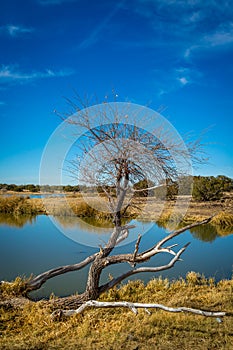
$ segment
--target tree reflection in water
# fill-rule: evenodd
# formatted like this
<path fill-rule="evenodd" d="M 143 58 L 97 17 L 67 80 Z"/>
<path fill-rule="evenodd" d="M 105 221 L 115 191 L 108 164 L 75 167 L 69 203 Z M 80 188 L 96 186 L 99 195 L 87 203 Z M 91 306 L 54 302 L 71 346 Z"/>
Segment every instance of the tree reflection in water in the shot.
<path fill-rule="evenodd" d="M 210 242 L 214 241 L 217 237 L 229 235 L 233 233 L 233 227 L 231 226 L 216 225 L 216 226 L 209 224 L 208 224 L 204 226 L 198 226 L 190 230 L 190 232 L 193 236 L 193 237 L 203 241 L 206 242 Z"/>
<path fill-rule="evenodd" d="M 20 215 L 4 214 L 0 214 L 0 225 L 7 225 L 11 227 L 15 227 L 22 228 L 25 224 L 29 223 L 30 224 L 34 223 L 36 220 L 36 215 Z"/>
<path fill-rule="evenodd" d="M 54 218 L 65 228 L 74 228 L 75 226 L 85 231 L 98 234 L 104 232 L 101 230 L 106 229 L 106 231 L 110 231 L 112 227 L 112 223 L 110 220 L 91 218 L 92 217 L 83 218 L 81 219 L 77 217 L 65 216 L 55 216 Z M 190 230 L 193 237 L 204 242 L 213 242 L 216 238 L 233 234 L 233 226 L 206 224 L 208 225 L 202 226 L 198 226 Z M 7 225 L 11 227 L 16 227 L 21 228 L 27 224 L 31 224 L 35 223 L 36 219 L 36 215 L 20 215 L 4 214 L 0 214 L 0 225 Z M 124 225 L 131 220 L 125 219 Z M 162 226 L 161 224 L 157 226 Z"/>
<path fill-rule="evenodd" d="M 192 234 L 194 238 L 196 238 L 205 242 L 211 242 L 215 240 L 218 236 L 217 228 L 209 224 L 206 224 L 205 227 L 203 227 L 199 226 L 192 229 L 190 229 L 190 233 Z"/>

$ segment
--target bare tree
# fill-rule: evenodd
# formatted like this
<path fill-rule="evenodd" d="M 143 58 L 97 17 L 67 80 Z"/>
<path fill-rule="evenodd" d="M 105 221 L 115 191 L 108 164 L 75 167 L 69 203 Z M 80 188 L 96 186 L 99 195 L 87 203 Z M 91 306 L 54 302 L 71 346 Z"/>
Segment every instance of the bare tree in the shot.
<path fill-rule="evenodd" d="M 97 188 L 101 188 L 106 198 L 101 197 L 101 206 L 95 210 L 106 211 L 112 216 L 113 229 L 108 241 L 100 247 L 99 251 L 76 264 L 59 267 L 43 273 L 31 279 L 28 283 L 27 290 L 31 291 L 39 288 L 49 279 L 61 274 L 71 271 L 79 270 L 90 264 L 85 292 L 80 295 L 56 299 L 54 303 L 55 307 L 64 308 L 77 308 L 81 305 L 91 300 L 95 300 L 104 292 L 112 288 L 130 276 L 143 272 L 152 272 L 156 273 L 170 268 L 174 266 L 188 246 L 188 243 L 176 251 L 176 244 L 169 244 L 172 239 L 189 229 L 209 222 L 211 218 L 172 231 L 168 235 L 145 251 L 140 251 L 140 243 L 143 237 L 139 234 L 133 251 L 126 254 L 120 254 L 114 255 L 114 248 L 124 241 L 130 234 L 130 229 L 134 226 L 123 223 L 123 218 L 127 212 L 135 203 L 135 197 L 138 192 L 147 190 L 148 193 L 162 184 L 166 184 L 167 180 L 177 180 L 180 176 L 187 175 L 187 169 L 190 169 L 190 157 L 194 159 L 199 146 L 199 141 L 185 146 L 180 137 L 174 137 L 174 131 L 158 122 L 152 130 L 151 116 L 147 109 L 141 108 L 132 109 L 130 104 L 106 103 L 90 108 L 86 105 L 79 109 L 72 101 L 72 106 L 76 110 L 64 121 L 77 130 L 83 130 L 76 143 L 78 148 L 76 156 L 69 161 L 68 170 L 77 180 L 80 185 L 84 184 L 98 193 Z M 106 267 L 127 262 L 130 267 L 128 271 L 101 285 L 100 278 L 103 271 Z M 170 256 L 170 260 L 166 265 L 149 267 L 141 265 L 156 255 L 164 252 Z M 134 185 L 141 181 L 147 183 L 146 188 L 138 188 Z M 98 304 L 85 304 L 93 307 Z"/>

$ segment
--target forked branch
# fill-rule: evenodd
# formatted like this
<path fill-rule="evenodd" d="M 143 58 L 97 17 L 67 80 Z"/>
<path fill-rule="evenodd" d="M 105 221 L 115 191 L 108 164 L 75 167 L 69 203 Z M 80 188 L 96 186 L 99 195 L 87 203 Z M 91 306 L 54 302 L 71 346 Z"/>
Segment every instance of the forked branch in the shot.
<path fill-rule="evenodd" d="M 135 267 L 137 264 L 145 262 L 149 260 L 154 256 L 159 253 L 167 253 L 173 256 L 169 263 L 165 265 L 153 267 L 143 267 L 135 268 L 117 277 L 113 279 L 107 283 L 99 287 L 99 292 L 101 293 L 106 291 L 118 284 L 125 279 L 135 274 L 143 272 L 159 272 L 164 270 L 169 269 L 174 266 L 177 261 L 181 260 L 180 257 L 186 249 L 188 247 L 189 243 L 185 245 L 177 252 L 171 249 L 177 245 L 175 244 L 171 245 L 167 247 L 162 247 L 162 245 L 170 240 L 175 237 L 181 234 L 187 230 L 194 227 L 208 223 L 212 217 L 203 220 L 186 226 L 178 230 L 174 231 L 155 244 L 153 247 L 148 250 L 138 253 L 139 245 L 141 238 L 138 238 L 136 243 L 134 252 L 131 254 L 121 254 L 113 256 L 108 256 L 101 262 L 104 267 L 120 263 L 128 263 L 132 266 Z"/>
<path fill-rule="evenodd" d="M 158 253 L 168 253 L 174 256 L 174 257 L 167 265 L 155 267 L 143 267 L 131 270 L 107 283 L 99 288 L 100 293 L 101 292 L 109 289 L 131 275 L 141 272 L 156 272 L 168 269 L 173 266 L 187 247 L 187 245 L 185 246 L 176 253 L 172 249 L 175 245 L 167 247 L 161 247 L 164 243 L 187 230 L 196 226 L 208 223 L 212 217 L 209 218 L 184 227 L 171 233 L 158 242 L 150 249 L 141 253 L 138 253 L 139 245 L 141 239 L 140 237 L 136 243 L 135 249 L 132 254 L 121 254 L 114 256 L 103 257 L 101 263 L 102 269 L 109 265 L 126 262 L 135 267 L 136 264 L 145 262 Z M 95 261 L 99 253 L 95 253 L 77 264 L 61 266 L 45 272 L 31 279 L 28 283 L 27 287 L 28 291 L 39 289 L 46 281 L 54 277 L 68 272 L 80 270 L 89 264 Z M 128 234 L 128 230 L 136 226 L 133 225 L 126 225 L 121 227 L 121 233 L 116 243 L 118 244 L 126 238 Z"/>
<path fill-rule="evenodd" d="M 121 275 L 113 279 L 107 283 L 99 287 L 99 292 L 100 294 L 112 288 L 128 277 L 133 276 L 131 275 L 137 274 L 143 272 L 158 272 L 169 269 L 170 268 L 174 266 L 176 262 L 180 260 L 180 258 L 181 254 L 185 251 L 189 244 L 188 242 L 184 247 L 183 247 L 176 253 L 175 254 L 174 258 L 170 260 L 169 264 L 153 267 L 141 267 L 132 269 Z M 129 262 L 134 265 L 137 260 L 137 259 L 133 257 L 131 259 L 125 260 L 121 260 L 115 259 L 113 258 L 118 258 L 118 256 L 114 257 L 110 257 L 106 260 L 111 260 L 111 264 L 123 262 Z M 146 258 L 144 261 L 147 260 Z"/>

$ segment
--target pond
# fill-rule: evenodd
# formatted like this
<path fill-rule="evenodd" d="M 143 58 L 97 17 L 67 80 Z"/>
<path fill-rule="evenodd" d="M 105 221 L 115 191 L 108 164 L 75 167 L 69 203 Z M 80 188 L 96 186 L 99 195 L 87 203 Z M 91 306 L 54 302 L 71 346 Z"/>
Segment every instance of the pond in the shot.
<path fill-rule="evenodd" d="M 0 280 L 13 280 L 17 275 L 26 276 L 35 275 L 56 267 L 76 263 L 99 250 L 99 245 L 103 245 L 109 236 L 111 230 L 94 227 L 77 218 L 66 217 L 52 218 L 42 215 L 32 218 L 22 216 L 14 217 L 7 215 L 0 215 Z M 171 243 L 178 243 L 180 247 L 189 241 L 191 244 L 182 256 L 183 261 L 178 263 L 171 269 L 161 272 L 157 275 L 152 273 L 138 274 L 130 279 L 140 279 L 146 282 L 154 277 L 162 276 L 172 279 L 183 277 L 190 271 L 196 271 L 208 277 L 213 277 L 217 280 L 224 278 L 231 278 L 232 274 L 233 258 L 232 252 L 233 246 L 233 235 L 226 231 L 218 231 L 210 225 L 205 225 L 186 232 L 175 238 Z M 84 289 L 87 277 L 88 267 L 82 270 L 61 275 L 46 282 L 39 291 L 31 293 L 33 297 L 48 297 L 53 291 L 55 295 L 63 296 L 77 292 L 81 293 Z M 140 246 L 140 250 L 147 249 L 155 242 L 163 238 L 166 233 L 165 229 L 160 227 L 153 223 L 132 221 L 136 226 L 130 233 L 130 237 L 125 245 L 115 248 L 114 253 L 120 253 L 133 252 L 138 233 L 144 232 Z M 115 277 L 131 268 L 128 264 L 119 264 L 106 269 L 102 277 L 102 282 L 108 281 L 110 275 Z M 168 262 L 168 254 L 161 254 L 156 256 L 144 265 L 155 266 Z"/>
<path fill-rule="evenodd" d="M 21 197 L 36 198 L 50 198 L 65 197 L 65 194 L 63 193 L 35 193 L 21 192 L 15 193 L 16 192 L 12 193 L 0 194 L 0 196 L 7 197 L 11 197 L 16 196 Z"/>

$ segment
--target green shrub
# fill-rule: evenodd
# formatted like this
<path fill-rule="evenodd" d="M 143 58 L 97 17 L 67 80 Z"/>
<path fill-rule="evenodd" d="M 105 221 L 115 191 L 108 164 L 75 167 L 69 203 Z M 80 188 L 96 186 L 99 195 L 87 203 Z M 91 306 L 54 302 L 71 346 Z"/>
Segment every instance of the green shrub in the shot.
<path fill-rule="evenodd" d="M 198 201 L 212 201 L 217 200 L 221 198 L 223 194 L 223 187 L 221 181 L 220 181 L 216 178 L 212 176 L 205 177 L 199 176 L 198 176 L 194 178 L 193 192 L 192 194 L 194 199 Z"/>

